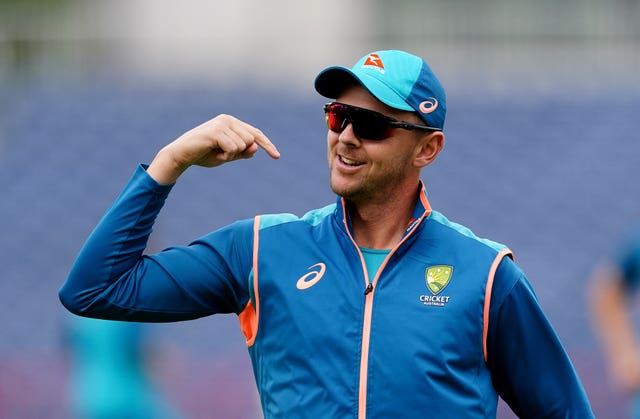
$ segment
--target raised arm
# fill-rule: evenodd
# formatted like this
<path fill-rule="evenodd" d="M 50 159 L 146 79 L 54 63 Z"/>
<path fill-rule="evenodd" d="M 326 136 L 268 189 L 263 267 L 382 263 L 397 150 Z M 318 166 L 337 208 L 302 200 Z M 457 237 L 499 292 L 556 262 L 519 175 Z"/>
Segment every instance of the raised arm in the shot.
<path fill-rule="evenodd" d="M 279 152 L 261 131 L 231 116 L 221 115 L 187 132 L 161 150 L 148 168 L 140 167 L 94 229 L 78 255 L 66 280 L 58 294 L 64 306 L 74 313 L 88 317 L 140 321 L 173 321 L 190 319 L 221 312 L 239 312 L 248 299 L 246 280 L 251 270 L 252 222 L 248 220 L 236 223 L 202 237 L 188 246 L 173 247 L 154 255 L 143 255 L 156 218 L 176 180 L 191 165 L 211 167 L 239 159 L 250 158 L 262 147 L 272 158 L 279 158 Z"/>
<path fill-rule="evenodd" d="M 271 158 L 279 158 L 280 153 L 270 140 L 258 129 L 231 116 L 222 114 L 190 130 L 168 145 L 161 149 L 148 168 L 147 172 L 154 180 L 161 184 L 170 184 L 175 183 L 179 176 L 189 167 L 193 165 L 208 167 L 214 167 L 234 160 L 250 158 L 262 147 Z"/>

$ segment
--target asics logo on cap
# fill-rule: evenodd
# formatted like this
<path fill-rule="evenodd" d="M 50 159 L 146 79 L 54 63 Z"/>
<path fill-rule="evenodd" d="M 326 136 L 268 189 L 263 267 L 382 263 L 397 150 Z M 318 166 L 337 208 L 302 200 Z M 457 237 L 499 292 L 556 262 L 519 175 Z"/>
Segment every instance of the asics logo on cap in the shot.
<path fill-rule="evenodd" d="M 438 106 L 438 102 L 436 98 L 432 97 L 429 98 L 429 99 L 420 103 L 419 108 L 422 113 L 427 114 L 431 113 L 436 110 Z"/>
<path fill-rule="evenodd" d="M 373 67 L 379 70 L 384 73 L 384 65 L 378 54 L 373 53 L 368 55 L 367 59 L 363 62 L 362 68 L 369 67 Z"/>

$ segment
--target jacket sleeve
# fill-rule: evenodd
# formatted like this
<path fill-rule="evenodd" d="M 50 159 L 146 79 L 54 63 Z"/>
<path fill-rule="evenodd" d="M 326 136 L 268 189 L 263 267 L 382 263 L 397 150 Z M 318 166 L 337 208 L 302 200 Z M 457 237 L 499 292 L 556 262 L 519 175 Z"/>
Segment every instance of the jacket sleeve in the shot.
<path fill-rule="evenodd" d="M 118 320 L 161 322 L 192 319 L 216 313 L 240 312 L 249 298 L 247 282 L 251 268 L 252 220 L 238 222 L 203 237 L 186 246 L 172 247 L 154 255 L 143 255 L 154 222 L 171 189 L 172 185 L 160 185 L 147 175 L 144 167 L 140 166 L 85 242 L 71 269 L 68 277 L 59 292 L 60 301 L 70 311 L 81 316 Z"/>
<path fill-rule="evenodd" d="M 491 298 L 488 338 L 488 363 L 494 385 L 501 397 L 520 418 L 594 418 L 586 393 L 570 360 L 559 339 L 541 308 L 530 284 L 522 272 L 510 258 L 504 258 L 497 271 Z"/>

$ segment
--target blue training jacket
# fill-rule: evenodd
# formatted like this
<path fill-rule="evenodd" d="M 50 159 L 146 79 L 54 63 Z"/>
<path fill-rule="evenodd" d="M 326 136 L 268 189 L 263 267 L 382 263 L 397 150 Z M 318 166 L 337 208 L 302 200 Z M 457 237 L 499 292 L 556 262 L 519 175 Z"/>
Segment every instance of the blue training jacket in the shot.
<path fill-rule="evenodd" d="M 538 304 L 532 288 L 505 246 L 479 237 L 430 208 L 423 185 L 412 219 L 401 242 L 389 252 L 376 275 L 367 273 L 366 263 L 351 233 L 344 200 L 298 217 L 288 214 L 264 215 L 235 223 L 207 235 L 186 246 L 169 248 L 155 255 L 142 255 L 154 222 L 172 186 L 156 184 L 141 166 L 89 237 L 59 294 L 62 302 L 70 311 L 83 316 L 136 321 L 179 321 L 219 313 L 237 313 L 246 339 L 265 418 L 398 418 L 429 417 L 480 418 L 495 417 L 499 394 L 519 417 L 593 418 L 586 394 L 563 347 Z"/>

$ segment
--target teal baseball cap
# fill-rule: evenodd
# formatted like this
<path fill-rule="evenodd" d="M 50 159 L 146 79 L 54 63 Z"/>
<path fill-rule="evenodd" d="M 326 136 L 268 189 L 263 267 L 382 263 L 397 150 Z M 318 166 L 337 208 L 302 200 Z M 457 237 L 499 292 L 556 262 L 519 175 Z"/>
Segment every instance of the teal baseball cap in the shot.
<path fill-rule="evenodd" d="M 321 71 L 315 79 L 315 89 L 323 96 L 333 99 L 337 98 L 349 84 L 358 83 L 368 90 L 372 95 L 385 104 L 396 109 L 408 111 L 415 111 L 427 125 L 436 128 L 443 129 L 446 115 L 446 97 L 444 89 L 437 77 L 425 60 L 412 54 L 398 50 L 385 50 L 370 53 L 361 58 L 353 67 L 332 66 Z"/>

